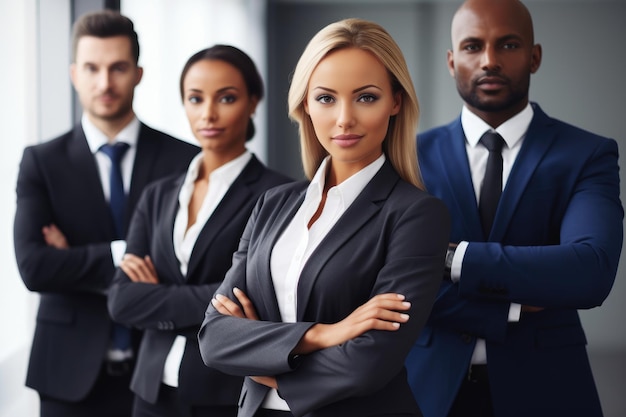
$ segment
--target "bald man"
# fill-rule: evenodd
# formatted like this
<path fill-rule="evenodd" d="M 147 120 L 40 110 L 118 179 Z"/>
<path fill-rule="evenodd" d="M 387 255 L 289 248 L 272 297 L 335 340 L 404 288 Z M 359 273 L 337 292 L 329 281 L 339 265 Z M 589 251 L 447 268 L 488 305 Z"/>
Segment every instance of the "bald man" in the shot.
<path fill-rule="evenodd" d="M 406 361 L 410 383 L 425 417 L 603 416 L 586 350 L 586 341 L 577 310 L 601 306 L 613 286 L 623 241 L 623 210 L 619 195 L 618 150 L 615 140 L 604 138 L 549 117 L 528 96 L 531 75 L 540 68 L 542 47 L 535 43 L 530 12 L 517 0 L 470 0 L 462 4 L 454 16 L 451 30 L 452 50 L 448 51 L 448 67 L 464 104 L 459 117 L 447 125 L 432 129 L 418 136 L 418 157 L 427 190 L 447 203 L 453 221 L 446 266 L 446 274 L 428 324 Z"/>

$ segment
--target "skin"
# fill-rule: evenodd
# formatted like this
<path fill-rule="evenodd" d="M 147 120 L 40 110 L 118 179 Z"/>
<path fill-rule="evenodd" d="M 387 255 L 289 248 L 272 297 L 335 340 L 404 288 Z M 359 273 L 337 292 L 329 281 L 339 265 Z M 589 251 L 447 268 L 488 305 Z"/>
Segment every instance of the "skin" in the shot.
<path fill-rule="evenodd" d="M 111 140 L 134 118 L 134 112 L 132 106 L 135 88 L 141 80 L 143 73 L 143 69 L 137 66 L 133 58 L 130 41 L 127 37 L 121 36 L 102 38 L 90 36 L 83 36 L 78 40 L 75 58 L 75 62 L 70 65 L 70 77 L 84 111 L 91 122 Z M 42 228 L 42 234 L 47 245 L 60 249 L 68 249 L 69 245 L 62 231 L 53 223 Z"/>
<path fill-rule="evenodd" d="M 458 92 L 468 108 L 495 129 L 525 108 L 529 100 L 528 96 L 531 76 L 538 70 L 541 63 L 542 53 L 541 45 L 534 43 L 532 19 L 526 7 L 517 0 L 468 0 L 460 7 L 453 18 L 451 30 L 452 44 L 453 49 L 448 51 L 447 58 L 449 72 L 455 80 Z M 522 312 L 534 312 L 541 311 L 542 307 L 522 306 Z M 449 243 L 451 248 L 457 247 L 456 243 Z"/>
<path fill-rule="evenodd" d="M 209 186 L 209 176 L 211 172 L 236 158 L 245 152 L 246 134 L 248 121 L 256 109 L 258 98 L 249 95 L 243 77 L 237 68 L 223 61 L 215 60 L 201 60 L 192 65 L 187 72 L 183 81 L 183 104 L 192 131 L 202 150 L 203 160 L 188 209 L 188 229 L 195 223 Z M 159 283 L 155 268 L 149 256 L 143 258 L 127 253 L 120 264 L 121 268 L 133 282 Z"/>
<path fill-rule="evenodd" d="M 449 72 L 455 80 L 458 92 L 468 108 L 491 126 L 495 128 L 521 111 L 528 103 L 528 94 L 531 75 L 537 71 L 541 63 L 542 51 L 540 44 L 534 44 L 532 20 L 527 9 L 519 1 L 485 0 L 470 0 L 463 4 L 454 16 L 451 29 L 452 49 L 447 52 L 447 61 Z"/>
<path fill-rule="evenodd" d="M 342 182 L 374 161 L 383 153 L 382 147 L 391 117 L 399 112 L 401 104 L 400 95 L 393 93 L 387 69 L 375 56 L 368 52 L 355 48 L 347 48 L 332 52 L 319 62 L 309 81 L 305 109 L 311 119 L 318 139 L 331 157 L 330 165 L 325 184 L 324 195 L 317 211 L 310 220 L 309 226 L 318 218 L 322 211 L 328 189 Z M 308 330 L 295 348 L 292 354 L 305 354 L 341 344 L 373 329 L 395 331 L 410 318 L 405 312 L 411 307 L 402 294 L 387 293 L 377 295 L 358 308 L 343 320 L 334 324 L 316 324 Z M 222 314 L 257 320 L 258 316 L 252 303 L 243 291 L 235 288 L 232 292 L 242 307 L 224 295 L 218 294 L 212 301 L 213 306 Z M 254 381 L 277 389 L 276 379 L 270 376 L 252 376 Z"/>
<path fill-rule="evenodd" d="M 91 121 L 97 127 L 111 139 L 124 127 L 131 121 L 134 116 L 132 105 L 134 94 L 134 90 L 141 80 L 143 73 L 143 69 L 135 64 L 131 51 L 130 40 L 123 36 L 104 38 L 85 36 L 78 41 L 75 62 L 70 65 L 70 76 L 84 111 Z"/>

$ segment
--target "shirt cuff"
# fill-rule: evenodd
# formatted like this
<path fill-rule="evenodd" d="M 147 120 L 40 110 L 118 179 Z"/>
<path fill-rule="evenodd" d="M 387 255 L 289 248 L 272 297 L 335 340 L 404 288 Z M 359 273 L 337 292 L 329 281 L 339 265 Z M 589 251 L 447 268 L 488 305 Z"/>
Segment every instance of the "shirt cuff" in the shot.
<path fill-rule="evenodd" d="M 111 253 L 114 266 L 117 267 L 119 266 L 126 251 L 126 241 L 122 240 L 111 241 Z"/>
<path fill-rule="evenodd" d="M 508 317 L 508 322 L 519 322 L 521 315 L 521 304 L 513 303 L 510 304 L 510 305 Z"/>
<path fill-rule="evenodd" d="M 462 265 L 464 255 L 468 246 L 469 242 L 465 241 L 461 241 L 456 248 L 453 258 L 451 268 L 450 274 L 450 278 L 452 282 L 457 283 L 460 281 Z"/>

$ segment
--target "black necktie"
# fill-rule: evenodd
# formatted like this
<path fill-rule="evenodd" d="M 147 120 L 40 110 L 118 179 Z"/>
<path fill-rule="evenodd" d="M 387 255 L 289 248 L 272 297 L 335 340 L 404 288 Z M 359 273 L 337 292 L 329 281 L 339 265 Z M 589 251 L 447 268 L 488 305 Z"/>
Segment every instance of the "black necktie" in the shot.
<path fill-rule="evenodd" d="M 110 198 L 109 202 L 111 213 L 113 218 L 116 231 L 116 239 L 123 239 L 124 210 L 126 198 L 123 182 L 121 168 L 121 161 L 124 155 L 129 148 L 128 143 L 118 142 L 114 144 L 105 144 L 99 149 L 106 154 L 111 159 L 110 184 Z"/>
<path fill-rule="evenodd" d="M 128 143 L 118 142 L 114 144 L 105 144 L 99 149 L 111 159 L 110 182 L 110 195 L 109 204 L 116 231 L 115 239 L 124 239 L 124 210 L 126 198 L 121 169 L 121 161 L 124 155 L 129 148 Z M 119 324 L 115 323 L 112 329 L 112 336 L 114 349 L 124 351 L 130 349 L 131 345 L 131 334 L 129 329 Z"/>
<path fill-rule="evenodd" d="M 486 240 L 489 236 L 502 190 L 502 174 L 503 164 L 501 152 L 504 140 L 498 133 L 489 131 L 482 136 L 480 140 L 489 151 L 489 154 L 484 179 L 481 187 L 479 207 L 479 211 L 485 238 Z"/>

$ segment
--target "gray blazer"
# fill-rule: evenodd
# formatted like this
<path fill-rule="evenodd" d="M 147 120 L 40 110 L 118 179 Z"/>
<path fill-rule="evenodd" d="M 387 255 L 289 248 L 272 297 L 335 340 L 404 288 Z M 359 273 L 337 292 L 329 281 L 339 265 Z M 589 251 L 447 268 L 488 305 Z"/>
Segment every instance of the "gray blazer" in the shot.
<path fill-rule="evenodd" d="M 286 400 L 295 416 L 330 416 L 421 415 L 408 385 L 403 361 L 426 321 L 440 284 L 449 234 L 448 212 L 442 202 L 402 180 L 387 161 L 332 229 L 311 256 L 302 271 L 298 286 L 297 323 L 282 323 L 272 283 L 269 260 L 273 246 L 302 203 L 308 183 L 301 182 L 284 185 L 269 191 L 260 199 L 246 228 L 232 266 L 217 292 L 230 295 L 234 286 L 243 290 L 253 301 L 261 322 L 221 315 L 212 306 L 208 307 L 199 335 L 200 350 L 205 364 L 234 375 L 271 375 L 277 378 L 280 395 Z M 403 293 L 411 303 L 410 320 L 396 331 L 370 331 L 341 345 L 296 358 L 290 353 L 306 331 L 315 323 L 334 323 L 344 318 L 374 295 L 388 292 Z M 269 389 L 246 378 L 239 402 L 239 417 L 252 417 Z"/>
<path fill-rule="evenodd" d="M 232 253 L 236 250 L 246 222 L 260 195 L 267 189 L 292 180 L 267 168 L 254 155 L 227 192 L 200 232 L 193 249 L 186 277 L 181 274 L 179 263 L 174 251 L 172 236 L 175 219 L 179 208 L 178 197 L 185 175 L 164 179 L 147 188 L 139 203 L 131 223 L 127 240 L 127 252 L 140 256 L 150 255 L 157 271 L 160 284 L 133 283 L 120 268 L 117 272 L 109 294 L 108 305 L 112 317 L 121 323 L 144 330 L 143 336 L 130 388 L 146 402 L 156 403 L 166 358 L 177 335 L 186 335 L 187 341 L 179 373 L 178 394 L 182 402 L 192 405 L 235 405 L 241 388 L 242 378 L 224 374 L 214 369 L 205 367 L 200 356 L 196 336 L 203 319 L 203 314 L 213 295 L 231 265 Z"/>

